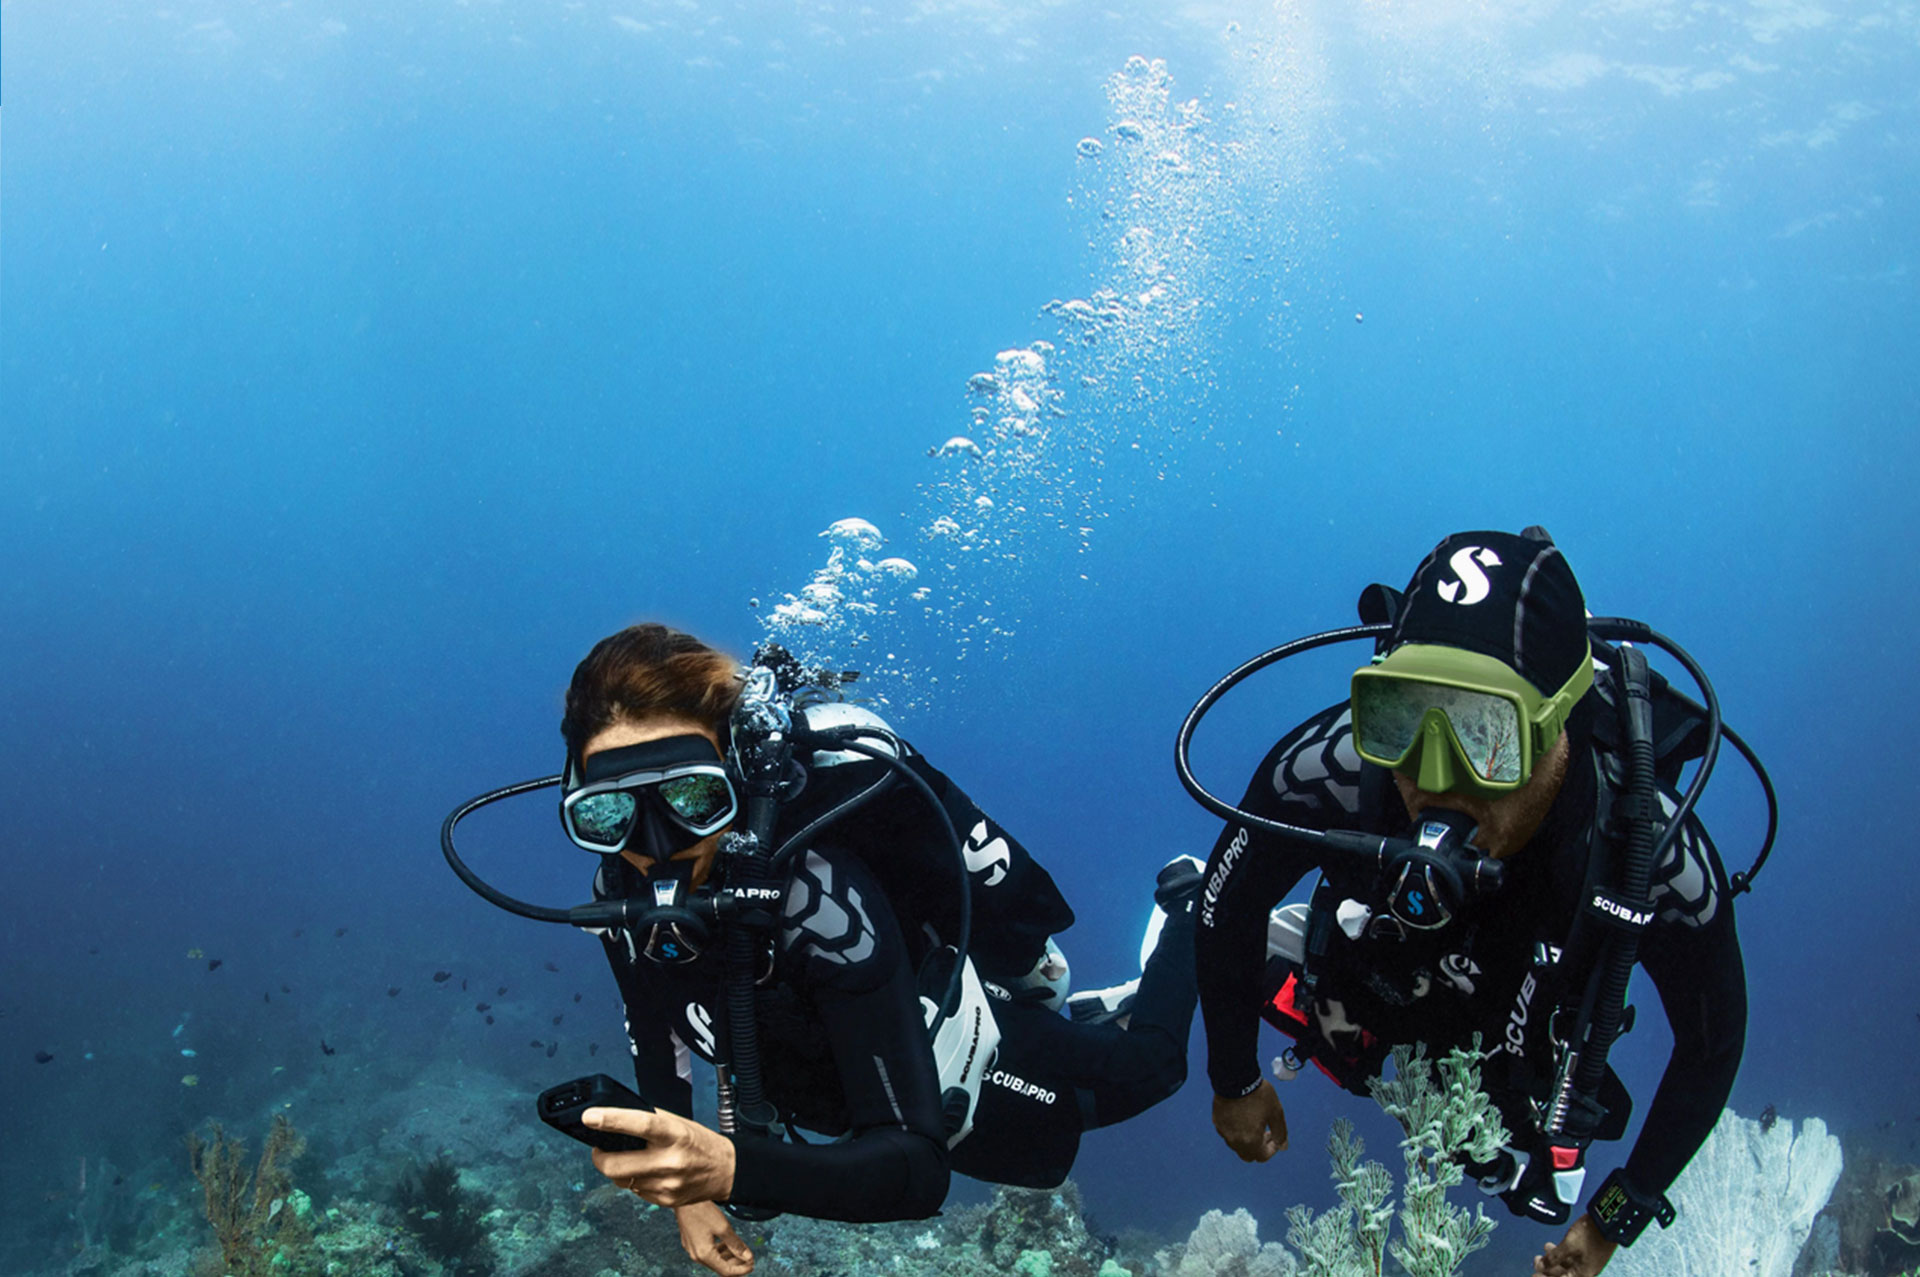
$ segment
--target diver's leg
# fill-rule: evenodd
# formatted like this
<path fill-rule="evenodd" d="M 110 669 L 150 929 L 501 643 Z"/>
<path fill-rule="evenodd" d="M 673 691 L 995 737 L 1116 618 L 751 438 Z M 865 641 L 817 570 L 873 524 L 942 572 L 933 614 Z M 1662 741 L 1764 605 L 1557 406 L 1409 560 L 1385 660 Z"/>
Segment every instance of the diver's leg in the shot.
<path fill-rule="evenodd" d="M 1000 1033 L 999 1049 L 982 1083 L 970 1133 L 951 1149 L 951 1166 L 955 1172 L 989 1182 L 1028 1188 L 1051 1188 L 1063 1181 L 1074 1162 L 1084 1126 L 1082 1095 L 1058 1067 L 1062 1049 L 1061 1035 L 1074 1027 L 1059 1014 L 1031 1004 L 995 1002 L 992 1010 Z"/>
<path fill-rule="evenodd" d="M 1146 1028 L 1159 1028 L 1178 1043 L 1183 1058 L 1198 1000 L 1195 961 L 1195 907 L 1204 877 L 1204 863 L 1185 855 L 1170 862 L 1158 874 L 1155 893 L 1156 912 L 1164 918 L 1150 953 L 1144 955 L 1142 974 L 1130 1014 L 1129 1033 Z"/>
<path fill-rule="evenodd" d="M 1108 988 L 1078 992 L 1067 999 L 1066 1012 L 1075 1022 L 1129 1026 L 1148 969 L 1156 971 L 1149 1001 L 1149 1018 L 1184 1039 L 1186 1030 L 1178 1021 L 1183 1017 L 1189 1025 L 1196 1000 L 1182 991 L 1191 985 L 1192 907 L 1202 881 L 1205 864 L 1192 856 L 1181 856 L 1167 864 L 1156 879 L 1155 903 L 1141 945 L 1142 976 Z M 1184 925 L 1176 927 L 1171 947 L 1160 944 L 1170 916 L 1184 914 Z M 1167 955 L 1157 964 L 1153 961 L 1156 954 Z"/>
<path fill-rule="evenodd" d="M 1194 952 L 1195 904 L 1201 887 L 1203 866 L 1191 857 L 1180 857 L 1163 868 L 1156 883 L 1156 925 L 1150 927 L 1144 968 L 1121 1017 L 1081 1017 L 1060 1024 L 1049 1036 L 1052 1072 L 1071 1079 L 1080 1091 L 1084 1125 L 1089 1129 L 1125 1120 L 1175 1093 L 1186 1078 L 1188 1040 L 1197 1001 Z M 1104 999 L 1113 991 L 1100 991 L 1090 997 Z"/>

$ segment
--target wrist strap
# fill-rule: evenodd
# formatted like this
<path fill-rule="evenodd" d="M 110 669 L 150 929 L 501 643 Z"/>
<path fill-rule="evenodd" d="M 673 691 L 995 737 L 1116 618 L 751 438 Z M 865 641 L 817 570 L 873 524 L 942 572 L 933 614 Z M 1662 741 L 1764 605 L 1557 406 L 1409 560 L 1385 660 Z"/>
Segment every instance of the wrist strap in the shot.
<path fill-rule="evenodd" d="M 1620 1245 L 1631 1246 L 1650 1221 L 1657 1220 L 1663 1229 L 1671 1225 L 1676 1217 L 1676 1210 L 1664 1194 L 1642 1194 L 1627 1178 L 1622 1169 L 1616 1168 L 1601 1185 L 1588 1209 L 1602 1235 Z"/>

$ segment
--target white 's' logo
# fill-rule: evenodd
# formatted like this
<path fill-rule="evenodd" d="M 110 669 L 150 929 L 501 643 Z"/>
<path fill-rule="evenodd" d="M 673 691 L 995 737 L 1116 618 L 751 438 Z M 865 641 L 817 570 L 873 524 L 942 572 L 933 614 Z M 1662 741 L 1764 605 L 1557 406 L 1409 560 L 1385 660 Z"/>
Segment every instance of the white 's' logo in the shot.
<path fill-rule="evenodd" d="M 991 887 L 996 885 L 1006 876 L 1011 858 L 1010 848 L 1004 837 L 995 837 L 987 842 L 988 824 L 982 819 L 970 832 L 964 852 L 965 862 L 969 873 L 986 873 L 984 886 Z"/>
<path fill-rule="evenodd" d="M 1449 558 L 1449 564 L 1460 580 L 1444 580 L 1438 583 L 1437 590 L 1443 601 L 1465 605 L 1476 604 L 1489 596 L 1490 582 L 1481 568 L 1501 566 L 1501 561 L 1493 550 L 1477 546 L 1467 546 L 1457 551 Z M 1464 584 L 1465 597 L 1456 598 Z"/>
<path fill-rule="evenodd" d="M 693 1046 L 705 1058 L 711 1060 L 715 1049 L 715 1039 L 710 1011 L 696 1001 L 690 1001 L 685 1008 L 685 1018 L 694 1038 Z"/>

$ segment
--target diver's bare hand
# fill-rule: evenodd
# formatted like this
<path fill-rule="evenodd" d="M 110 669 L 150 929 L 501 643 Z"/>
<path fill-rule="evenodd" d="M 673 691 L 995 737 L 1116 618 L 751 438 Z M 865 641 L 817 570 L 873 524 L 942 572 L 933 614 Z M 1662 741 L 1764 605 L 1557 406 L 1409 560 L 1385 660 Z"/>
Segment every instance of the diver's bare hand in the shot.
<path fill-rule="evenodd" d="M 700 1202 L 674 1208 L 683 1249 L 689 1257 L 720 1277 L 744 1277 L 752 1272 L 755 1262 L 754 1254 L 739 1236 L 721 1209 L 712 1202 Z"/>
<path fill-rule="evenodd" d="M 646 1149 L 618 1152 L 595 1149 L 592 1155 L 597 1170 L 616 1184 L 659 1206 L 676 1207 L 727 1200 L 731 1193 L 735 1168 L 735 1148 L 729 1140 L 710 1128 L 668 1112 L 602 1107 L 585 1109 L 579 1120 L 588 1128 L 637 1136 L 647 1141 Z"/>
<path fill-rule="evenodd" d="M 1240 1098 L 1214 1097 L 1212 1108 L 1213 1124 L 1222 1138 L 1244 1162 L 1263 1162 L 1288 1147 L 1287 1126 L 1283 1107 L 1272 1085 L 1264 1079 L 1255 1090 Z"/>
<path fill-rule="evenodd" d="M 1611 1259 L 1618 1244 L 1603 1236 L 1590 1215 L 1584 1214 L 1570 1227 L 1560 1244 L 1546 1243 L 1542 1254 L 1535 1259 L 1532 1271 L 1533 1277 L 1596 1277 Z"/>

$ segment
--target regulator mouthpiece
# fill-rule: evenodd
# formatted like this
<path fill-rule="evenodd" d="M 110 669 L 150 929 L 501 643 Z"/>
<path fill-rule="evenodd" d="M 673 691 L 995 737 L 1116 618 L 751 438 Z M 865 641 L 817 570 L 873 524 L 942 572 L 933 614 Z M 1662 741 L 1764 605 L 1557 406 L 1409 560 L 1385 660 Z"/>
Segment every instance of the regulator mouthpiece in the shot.
<path fill-rule="evenodd" d="M 1471 901 L 1497 891 L 1504 881 L 1504 864 L 1470 846 L 1468 841 L 1477 830 L 1477 822 L 1463 813 L 1445 809 L 1427 809 L 1416 822 L 1413 841 L 1401 843 L 1387 860 L 1386 873 L 1392 887 L 1388 908 L 1393 917 L 1409 929 L 1429 932 L 1448 926 Z"/>

